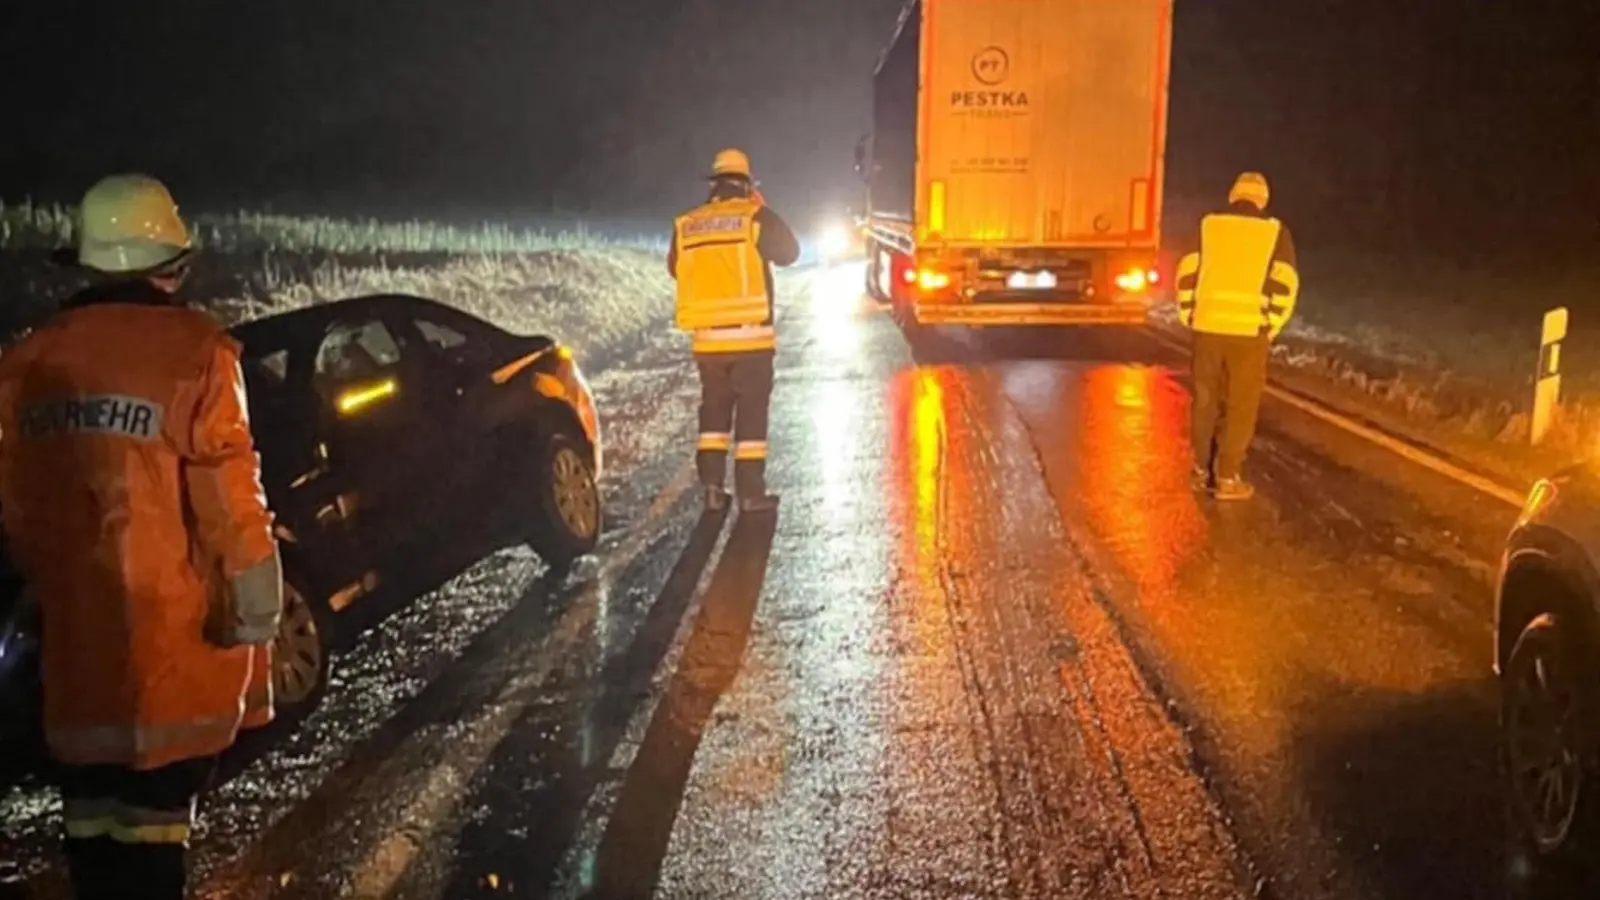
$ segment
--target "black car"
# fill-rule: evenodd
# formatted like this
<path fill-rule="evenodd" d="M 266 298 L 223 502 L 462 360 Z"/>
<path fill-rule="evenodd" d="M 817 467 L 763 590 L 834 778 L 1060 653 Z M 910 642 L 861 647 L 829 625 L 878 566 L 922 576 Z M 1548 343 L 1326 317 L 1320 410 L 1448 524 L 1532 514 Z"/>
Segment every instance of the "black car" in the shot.
<path fill-rule="evenodd" d="M 280 721 L 294 722 L 313 707 L 328 683 L 330 651 L 355 623 L 369 624 L 405 599 L 502 547 L 526 543 L 558 573 L 595 547 L 601 530 L 599 421 L 592 395 L 570 351 L 548 336 L 517 336 L 457 309 L 409 295 L 377 295 L 314 306 L 240 324 L 232 332 L 242 343 L 252 426 L 284 561 L 285 611 L 274 651 L 274 686 Z M 21 597 L 20 580 L 0 565 L 0 738 L 25 735 L 36 715 L 35 613 Z"/>
<path fill-rule="evenodd" d="M 1600 475 L 1585 465 L 1535 484 L 1509 537 L 1501 566 L 1496 600 L 1495 665 L 1501 692 L 1501 727 L 1517 858 L 1529 865 L 1513 867 L 1521 893 L 1530 896 L 1570 896 L 1578 885 L 1594 886 L 1600 868 L 1600 786 L 1590 782 L 1600 774 L 1600 561 Z"/>

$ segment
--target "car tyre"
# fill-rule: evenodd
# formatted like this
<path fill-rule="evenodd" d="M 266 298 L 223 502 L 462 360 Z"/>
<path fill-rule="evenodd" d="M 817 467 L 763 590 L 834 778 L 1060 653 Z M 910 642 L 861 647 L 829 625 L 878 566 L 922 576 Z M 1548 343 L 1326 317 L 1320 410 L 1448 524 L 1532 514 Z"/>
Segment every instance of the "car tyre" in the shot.
<path fill-rule="evenodd" d="M 331 651 L 332 613 L 309 587 L 287 558 L 284 565 L 283 608 L 278 634 L 272 646 L 273 688 L 275 715 L 273 730 L 291 729 L 317 708 L 326 692 L 332 671 Z"/>
<path fill-rule="evenodd" d="M 1582 637 L 1572 631 L 1570 620 L 1546 611 L 1529 622 L 1517 638 L 1500 679 L 1503 758 L 1508 782 L 1509 824 L 1512 835 L 1512 896 L 1531 898 L 1565 896 L 1576 887 L 1594 884 L 1594 863 L 1587 859 L 1599 836 L 1592 778 L 1595 773 L 1595 745 L 1590 720 L 1595 699 Z"/>
<path fill-rule="evenodd" d="M 528 542 L 552 570 L 559 573 L 566 573 L 577 559 L 594 551 L 598 543 L 602 522 L 600 495 L 593 471 L 592 458 L 584 441 L 566 428 L 551 431 L 540 451 L 534 475 L 534 487 L 537 503 L 537 520 Z"/>

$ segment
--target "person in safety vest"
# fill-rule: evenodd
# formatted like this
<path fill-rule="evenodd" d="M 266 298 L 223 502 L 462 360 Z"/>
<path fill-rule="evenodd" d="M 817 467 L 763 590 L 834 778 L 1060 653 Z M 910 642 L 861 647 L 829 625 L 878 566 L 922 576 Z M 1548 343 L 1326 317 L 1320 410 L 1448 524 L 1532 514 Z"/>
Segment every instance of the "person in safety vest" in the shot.
<path fill-rule="evenodd" d="M 82 199 L 76 261 L 94 280 L 60 312 L 0 356 L 0 508 L 11 552 L 40 609 L 44 735 L 63 800 L 66 854 L 77 898 L 181 898 L 185 893 L 187 848 L 198 796 L 209 783 L 216 759 L 244 728 L 271 720 L 269 655 L 281 610 L 280 562 L 247 416 L 239 347 L 219 323 L 177 301 L 193 252 L 191 238 L 166 187 L 145 175 L 117 175 L 95 184 Z"/>
<path fill-rule="evenodd" d="M 1230 192 L 1228 210 L 1202 218 L 1198 251 L 1184 256 L 1178 266 L 1176 284 L 1180 321 L 1193 332 L 1192 357 L 1194 390 L 1191 439 L 1195 459 L 1193 476 L 1197 489 L 1211 489 L 1218 500 L 1240 500 L 1252 497 L 1255 489 L 1242 478 L 1242 466 L 1255 431 L 1260 400 L 1266 384 L 1271 342 L 1281 333 L 1293 314 L 1299 289 L 1294 244 L 1288 227 L 1265 213 L 1269 198 L 1268 182 L 1260 173 L 1241 173 Z"/>
<path fill-rule="evenodd" d="M 735 485 L 743 512 L 773 509 L 777 499 L 766 493 L 765 476 L 769 404 L 774 378 L 774 282 L 771 265 L 790 266 L 799 258 L 799 243 L 789 226 L 765 204 L 752 178 L 748 156 L 731 148 L 715 155 L 708 202 L 676 218 L 667 266 L 677 283 L 676 326 L 690 335 L 702 386 L 696 463 L 709 509 L 724 509 L 730 498 L 724 487 L 727 454 L 731 446 L 735 460 Z"/>

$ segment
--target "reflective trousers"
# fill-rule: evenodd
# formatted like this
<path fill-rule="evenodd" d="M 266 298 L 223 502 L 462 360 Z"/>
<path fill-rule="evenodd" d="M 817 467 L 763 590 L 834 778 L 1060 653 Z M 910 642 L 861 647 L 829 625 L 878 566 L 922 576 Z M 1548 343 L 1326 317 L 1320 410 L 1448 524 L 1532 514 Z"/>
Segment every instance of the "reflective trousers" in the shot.
<path fill-rule="evenodd" d="M 1192 354 L 1194 394 L 1191 412 L 1191 440 L 1196 464 L 1211 471 L 1219 479 L 1238 478 L 1255 432 L 1261 399 L 1266 385 L 1271 344 L 1267 336 L 1237 336 L 1194 332 Z"/>
<path fill-rule="evenodd" d="M 184 900 L 186 888 L 187 849 L 199 795 L 208 787 L 217 766 L 214 758 L 185 760 L 153 770 L 141 771 L 111 766 L 58 766 L 54 777 L 62 795 L 66 857 L 76 900 Z"/>
<path fill-rule="evenodd" d="M 731 448 L 735 461 L 735 488 L 740 497 L 757 497 L 765 494 L 765 472 L 770 401 L 774 379 L 774 350 L 696 354 L 701 386 L 697 467 L 702 485 L 722 487 L 725 483 L 727 454 Z"/>

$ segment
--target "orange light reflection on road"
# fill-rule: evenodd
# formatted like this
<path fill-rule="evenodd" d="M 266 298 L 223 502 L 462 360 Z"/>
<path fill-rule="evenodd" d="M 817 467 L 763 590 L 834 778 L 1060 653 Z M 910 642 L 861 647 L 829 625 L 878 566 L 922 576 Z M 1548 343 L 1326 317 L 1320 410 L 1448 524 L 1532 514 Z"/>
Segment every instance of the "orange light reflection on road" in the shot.
<path fill-rule="evenodd" d="M 1172 592 L 1181 565 L 1206 537 L 1206 523 L 1187 484 L 1187 405 L 1180 389 L 1157 369 L 1139 366 L 1102 366 L 1085 373 L 1079 414 L 1082 430 L 1079 464 L 1084 488 L 1082 500 L 1089 515 L 1126 572 L 1145 594 Z"/>
<path fill-rule="evenodd" d="M 921 368 L 899 372 L 890 386 L 891 423 L 888 477 L 884 486 L 890 495 L 887 505 L 899 543 L 894 554 L 906 579 L 896 587 L 895 609 L 891 618 L 898 642 L 918 657 L 939 657 L 948 638 L 948 612 L 943 601 L 943 546 L 946 516 L 958 516 L 961 511 L 945 509 L 949 500 L 959 498 L 949 480 L 957 474 L 947 470 L 949 432 L 947 426 L 949 395 L 947 387 L 954 384 L 955 373 L 934 368 Z M 904 682 L 906 689 L 921 697 L 944 690 L 939 679 L 914 678 Z"/>
<path fill-rule="evenodd" d="M 937 552 L 942 473 L 941 459 L 944 452 L 945 422 L 944 393 L 933 370 L 918 370 L 914 384 L 913 445 L 915 455 L 916 529 L 919 559 L 932 563 Z"/>

